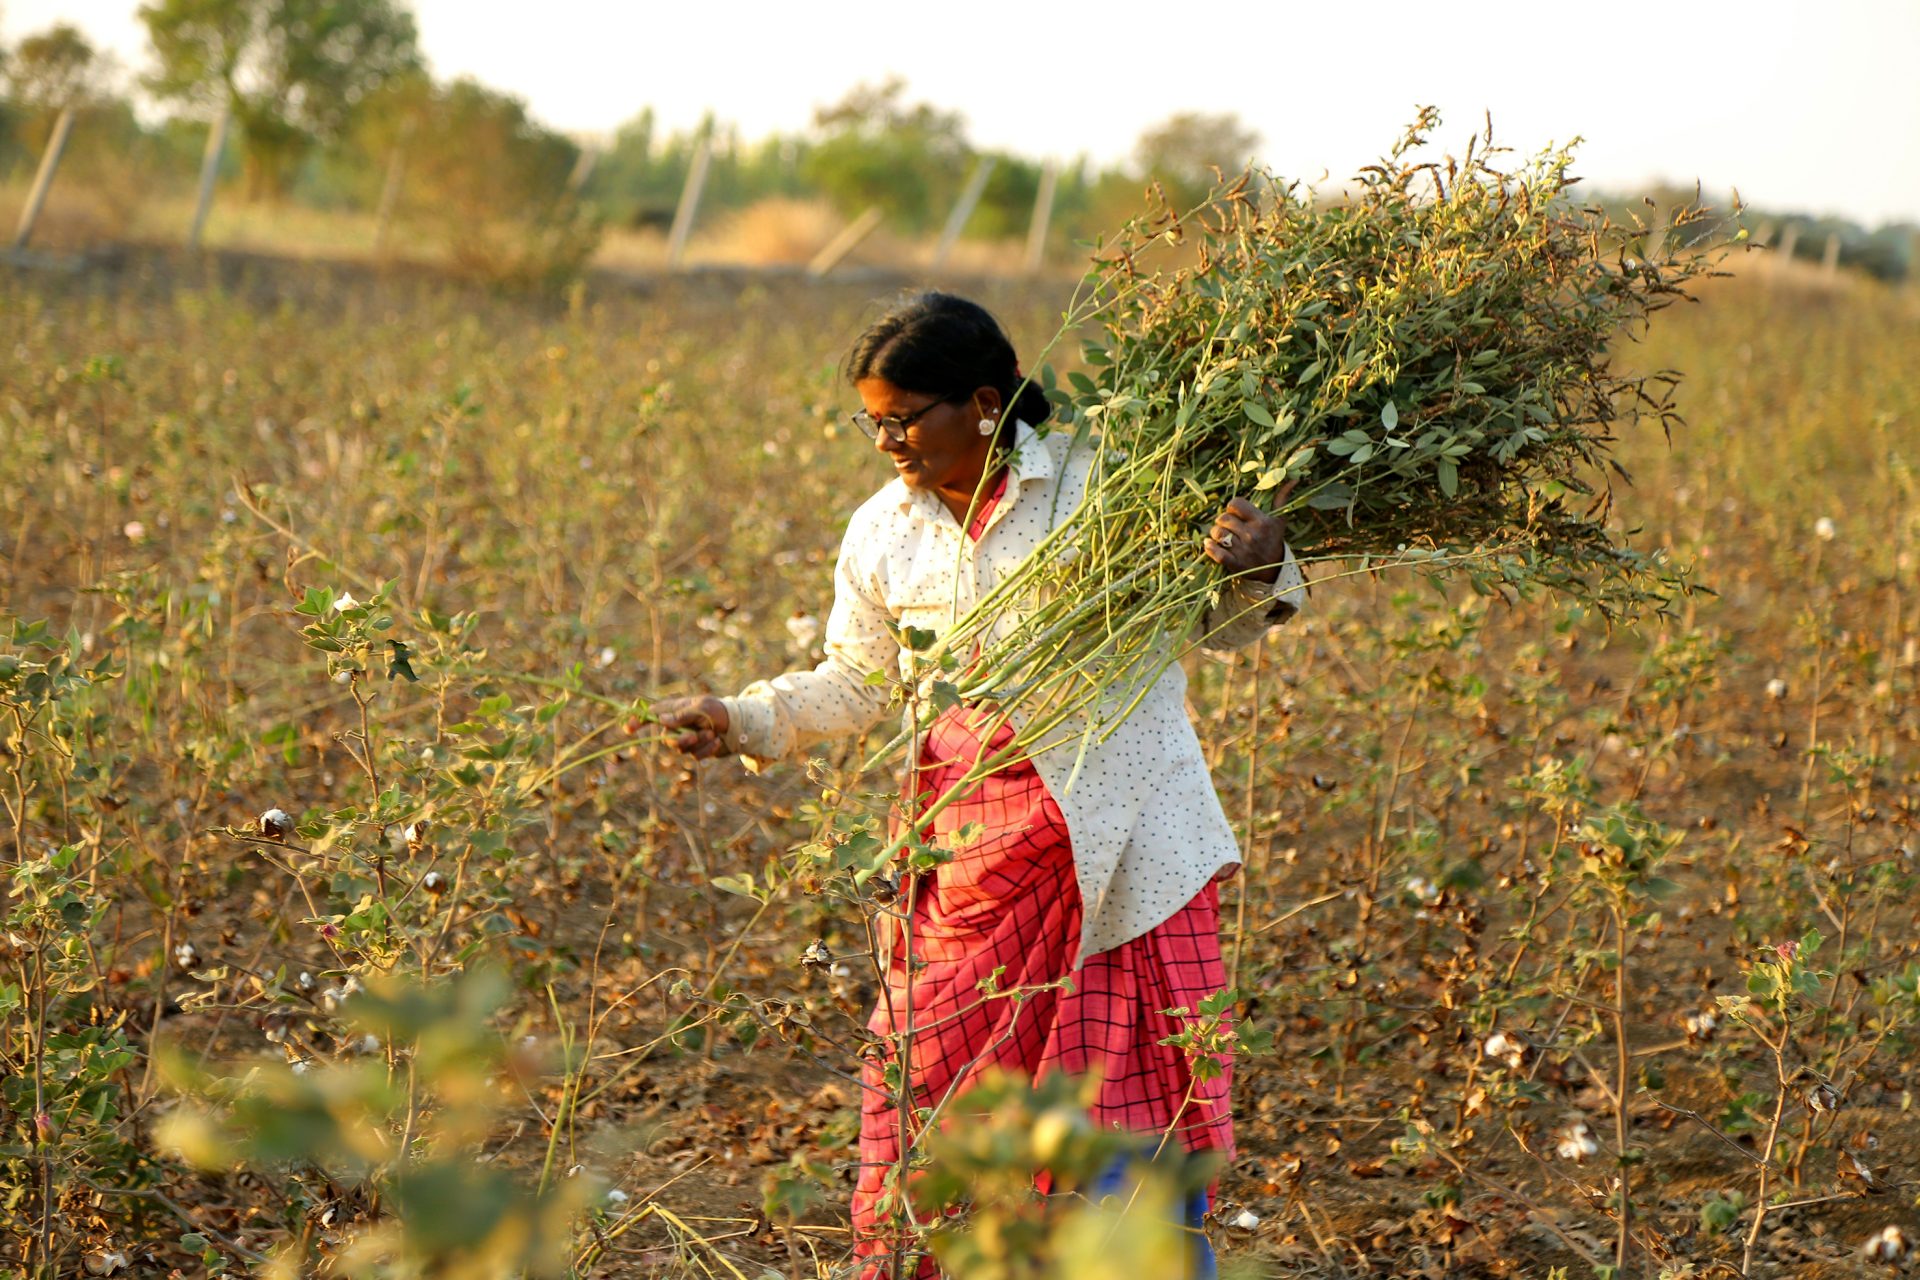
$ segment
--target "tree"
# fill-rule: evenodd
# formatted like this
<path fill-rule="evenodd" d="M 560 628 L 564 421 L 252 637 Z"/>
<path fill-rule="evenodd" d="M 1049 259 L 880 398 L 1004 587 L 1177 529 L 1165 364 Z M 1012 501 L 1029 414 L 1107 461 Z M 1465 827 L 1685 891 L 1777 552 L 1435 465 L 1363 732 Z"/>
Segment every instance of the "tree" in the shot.
<path fill-rule="evenodd" d="M 148 30 L 158 70 L 146 79 L 146 86 L 159 98 L 206 106 L 226 105 L 243 129 L 249 192 L 255 198 L 283 193 L 297 162 L 314 143 L 334 140 L 345 127 L 359 103 L 393 77 L 419 68 L 417 34 L 412 15 L 389 0 L 152 0 L 138 10 Z"/>
<path fill-rule="evenodd" d="M 59 23 L 43 32 L 22 39 L 1 71 L 9 96 L 16 106 L 31 112 L 53 112 L 83 106 L 100 95 L 104 62 L 82 32 L 71 24 Z"/>
<path fill-rule="evenodd" d="M 816 112 L 814 127 L 820 138 L 805 160 L 805 175 L 845 213 L 852 214 L 876 204 L 907 230 L 923 230 L 944 215 L 964 176 L 972 151 L 965 137 L 963 117 L 925 104 L 904 104 L 904 81 L 893 77 L 878 87 L 858 86 L 840 102 Z"/>
<path fill-rule="evenodd" d="M 425 236 L 441 241 L 456 269 L 500 284 L 541 288 L 563 284 L 578 273 L 598 246 L 599 226 L 569 195 L 565 184 L 580 155 L 576 144 L 531 118 L 522 100 L 465 78 L 440 86 L 421 74 L 396 78 L 372 100 L 359 121 L 356 136 L 372 154 L 387 155 L 396 145 L 406 148 L 398 216 Z"/>
<path fill-rule="evenodd" d="M 1178 204 L 1197 202 L 1213 186 L 1216 167 L 1230 176 L 1247 165 L 1261 141 L 1258 133 L 1246 127 L 1234 113 L 1213 114 L 1181 112 L 1144 132 L 1136 144 L 1135 159 L 1144 176 L 1166 184 Z"/>

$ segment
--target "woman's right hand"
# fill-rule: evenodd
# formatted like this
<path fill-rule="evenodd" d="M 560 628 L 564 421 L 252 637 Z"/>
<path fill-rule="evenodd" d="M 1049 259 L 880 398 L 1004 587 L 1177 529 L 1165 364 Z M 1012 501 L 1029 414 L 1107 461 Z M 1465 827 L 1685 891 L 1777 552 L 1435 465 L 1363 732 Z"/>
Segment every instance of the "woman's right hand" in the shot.
<path fill-rule="evenodd" d="M 715 696 L 697 696 L 666 699 L 655 703 L 652 709 L 656 720 L 664 729 L 684 731 L 666 740 L 675 748 L 698 759 L 709 759 L 731 754 L 724 738 L 731 724 L 725 705 Z"/>

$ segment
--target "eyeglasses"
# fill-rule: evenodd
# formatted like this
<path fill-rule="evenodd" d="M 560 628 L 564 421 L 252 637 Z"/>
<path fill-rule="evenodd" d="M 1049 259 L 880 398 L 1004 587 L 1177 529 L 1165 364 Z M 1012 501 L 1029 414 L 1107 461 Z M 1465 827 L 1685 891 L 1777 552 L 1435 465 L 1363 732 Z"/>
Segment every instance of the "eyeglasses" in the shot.
<path fill-rule="evenodd" d="M 876 418 L 865 410 L 855 411 L 849 415 L 849 420 L 871 440 L 877 441 L 879 433 L 883 431 L 894 444 L 903 444 L 909 427 L 940 405 L 952 402 L 950 397 L 936 400 L 905 416 L 888 416 Z"/>

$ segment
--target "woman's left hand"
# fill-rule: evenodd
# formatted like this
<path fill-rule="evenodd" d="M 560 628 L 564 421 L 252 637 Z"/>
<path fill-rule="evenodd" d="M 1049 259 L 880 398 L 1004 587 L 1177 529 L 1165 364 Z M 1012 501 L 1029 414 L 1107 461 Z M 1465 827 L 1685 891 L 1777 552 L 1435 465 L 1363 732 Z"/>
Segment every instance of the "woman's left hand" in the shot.
<path fill-rule="evenodd" d="M 1284 513 L 1269 515 L 1247 499 L 1237 497 L 1231 500 L 1215 521 L 1204 543 L 1205 554 L 1230 574 L 1269 584 L 1276 582 L 1286 551 Z M 1276 499 L 1283 503 L 1291 484 L 1276 493 Z"/>

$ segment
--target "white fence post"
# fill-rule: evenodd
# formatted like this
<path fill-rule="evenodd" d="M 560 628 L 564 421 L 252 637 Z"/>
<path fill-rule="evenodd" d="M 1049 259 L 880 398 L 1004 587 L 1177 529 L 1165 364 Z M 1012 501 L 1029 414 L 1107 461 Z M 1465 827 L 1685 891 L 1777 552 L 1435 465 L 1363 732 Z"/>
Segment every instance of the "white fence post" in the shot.
<path fill-rule="evenodd" d="M 1043 167 L 1025 254 L 1025 272 L 1030 275 L 1037 273 L 1043 264 L 1046 242 L 1057 183 L 1057 167 L 1050 159 Z"/>
<path fill-rule="evenodd" d="M 391 153 L 377 207 L 374 235 L 374 251 L 377 257 L 384 254 L 403 176 L 405 153 L 403 146 L 396 144 Z"/>
<path fill-rule="evenodd" d="M 932 260 L 932 265 L 936 270 L 944 265 L 982 196 L 996 163 L 993 156 L 983 156 L 977 163 L 953 209 L 944 227 Z"/>
<path fill-rule="evenodd" d="M 583 145 L 565 184 L 565 194 L 570 197 L 576 197 L 590 179 L 600 157 L 599 148 Z"/>
<path fill-rule="evenodd" d="M 708 136 L 703 135 L 696 144 L 685 183 L 677 207 L 669 235 L 667 250 L 667 266 L 669 270 L 677 269 L 684 254 L 706 178 L 710 158 L 711 142 Z"/>
<path fill-rule="evenodd" d="M 815 279 L 825 276 L 880 224 L 883 214 L 879 206 L 870 206 L 852 223 L 817 253 L 806 268 L 808 277 Z"/>
<path fill-rule="evenodd" d="M 188 237 L 188 248 L 197 250 L 200 246 L 224 149 L 230 118 L 230 104 L 223 103 L 215 120 L 211 125 L 203 160 L 195 209 Z"/>
<path fill-rule="evenodd" d="M 74 120 L 74 109 L 68 105 L 60 111 L 40 163 L 25 206 L 20 217 L 12 247 L 16 251 L 22 250 L 27 246 L 67 144 Z"/>

